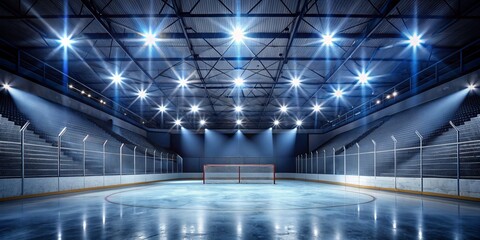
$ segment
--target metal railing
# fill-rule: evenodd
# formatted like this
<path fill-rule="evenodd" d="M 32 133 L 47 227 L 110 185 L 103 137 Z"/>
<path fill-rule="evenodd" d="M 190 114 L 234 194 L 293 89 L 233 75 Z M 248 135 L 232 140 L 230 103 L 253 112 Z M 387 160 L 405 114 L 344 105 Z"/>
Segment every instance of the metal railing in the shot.
<path fill-rule="evenodd" d="M 16 127 L 2 126 L 0 130 L 3 139 L 0 143 L 0 178 L 23 178 L 44 177 L 97 176 L 120 175 L 164 174 L 179 173 L 183 172 L 183 158 L 176 154 L 125 144 L 118 145 L 117 141 L 108 140 L 91 134 L 86 134 L 79 139 L 78 130 L 65 127 L 56 135 L 38 135 L 27 129 L 30 125 L 28 121 L 16 134 Z"/>
<path fill-rule="evenodd" d="M 397 148 L 401 142 L 400 138 L 390 135 L 391 143 L 382 143 L 382 147 L 391 146 L 393 148 L 379 149 L 377 140 L 371 139 L 371 144 L 364 140 L 349 148 L 342 147 L 343 151 L 332 149 L 323 149 L 306 154 L 300 154 L 295 159 L 296 173 L 309 174 L 324 174 L 353 176 L 390 177 L 394 178 L 394 185 L 397 189 L 397 178 L 420 178 L 420 188 L 423 192 L 423 178 L 437 178 L 456 179 L 457 194 L 460 194 L 460 179 L 480 179 L 480 140 L 477 133 L 472 133 L 473 129 L 478 128 L 477 122 L 469 125 L 456 126 L 450 121 L 451 128 L 444 132 L 427 135 L 415 130 L 417 139 L 407 139 L 412 146 Z M 362 152 L 362 147 L 370 150 Z"/>

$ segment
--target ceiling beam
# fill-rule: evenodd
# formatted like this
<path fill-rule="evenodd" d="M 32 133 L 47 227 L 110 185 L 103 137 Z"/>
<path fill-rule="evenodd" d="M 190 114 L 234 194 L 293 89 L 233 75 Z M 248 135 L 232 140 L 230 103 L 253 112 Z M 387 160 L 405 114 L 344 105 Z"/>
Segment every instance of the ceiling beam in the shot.
<path fill-rule="evenodd" d="M 183 18 L 235 18 L 239 17 L 244 18 L 293 18 L 299 16 L 293 12 L 292 14 L 286 13 L 260 13 L 238 14 L 237 13 L 231 14 L 224 14 L 216 13 L 206 14 L 182 12 L 179 14 L 102 14 L 102 17 L 110 19 L 125 19 L 134 18 L 138 19 L 167 18 L 176 18 L 180 16 Z M 56 19 L 63 20 L 64 18 L 73 19 L 90 19 L 93 17 L 88 14 L 82 14 L 76 15 L 72 14 L 68 15 L 58 14 L 44 14 L 42 15 L 16 15 L 18 16 L 6 15 L 0 16 L 0 20 L 15 20 Z M 385 19 L 457 19 L 462 20 L 475 19 L 480 19 L 480 16 L 476 15 L 468 15 L 470 16 L 462 15 L 420 15 L 398 14 L 390 15 Z M 335 14 L 324 13 L 322 14 L 304 14 L 304 18 L 337 18 L 360 19 L 364 19 L 368 18 L 373 19 L 383 19 L 382 15 L 372 14 L 345 14 L 341 13 Z"/>
<path fill-rule="evenodd" d="M 100 24 L 110 37 L 110 39 L 114 41 L 123 51 L 131 60 L 137 68 L 141 70 L 143 73 L 153 85 L 155 85 L 165 98 L 169 101 L 172 106 L 176 107 L 176 103 L 175 105 L 170 99 L 168 95 L 158 86 L 153 78 L 133 56 L 128 50 L 126 46 L 118 39 L 115 37 L 115 33 L 114 32 L 109 26 L 109 25 L 102 20 L 102 15 L 96 9 L 93 5 L 91 1 L 87 0 L 81 0 L 84 5 L 93 16 L 98 23 Z"/>
<path fill-rule="evenodd" d="M 333 69 L 325 78 L 324 84 L 332 79 L 347 62 L 348 62 L 361 46 L 363 43 L 367 41 L 388 15 L 402 0 L 388 0 L 382 7 L 380 10 L 381 14 L 384 18 L 376 19 L 370 22 L 365 28 L 362 34 L 363 36 L 355 41 L 353 45 L 345 52 L 344 56 L 344 60 L 340 62 L 336 62 L 336 63 Z M 318 92 L 322 89 L 324 85 L 322 83 L 317 89 L 301 106 L 305 106 L 310 100 L 316 96 Z"/>
<path fill-rule="evenodd" d="M 77 41 L 85 39 L 92 40 L 109 40 L 113 37 L 119 40 L 126 41 L 143 41 L 143 36 L 139 33 L 112 33 L 113 34 L 105 33 L 85 33 L 72 37 Z M 189 39 L 231 39 L 231 34 L 227 32 L 188 32 L 187 35 Z M 290 39 L 290 33 L 286 32 L 285 33 L 265 32 L 247 32 L 244 36 L 248 38 L 265 39 L 271 39 L 275 38 L 280 39 Z M 376 33 L 370 35 L 369 39 L 402 39 L 406 38 L 404 35 L 396 33 Z M 163 33 L 158 33 L 158 38 L 163 40 L 174 39 L 185 39 L 185 33 L 181 32 L 165 32 Z M 322 36 L 320 33 L 306 32 L 297 32 L 294 38 L 303 39 L 318 39 Z M 364 35 L 361 33 L 337 33 L 334 38 L 343 39 L 357 39 Z M 48 37 L 53 39 L 58 38 L 53 35 Z"/>
<path fill-rule="evenodd" d="M 300 5 L 301 1 L 298 1 L 297 6 L 297 13 L 299 13 L 294 22 L 292 26 L 292 29 L 289 35 L 287 44 L 283 53 L 283 58 L 278 67 L 275 78 L 273 80 L 273 84 L 268 92 L 268 96 L 263 109 L 262 113 L 260 117 L 259 126 L 264 115 L 263 113 L 267 108 L 270 103 L 273 96 L 275 87 L 283 73 L 284 66 L 287 62 L 287 58 L 289 55 L 290 50 L 293 44 L 295 37 L 297 37 L 297 32 L 301 22 L 304 14 L 308 11 L 308 5 L 310 1 L 308 0 L 304 0 L 303 5 Z"/>
<path fill-rule="evenodd" d="M 182 6 L 179 6 L 176 1 L 177 0 L 172 0 L 173 4 L 174 10 L 177 13 L 184 37 L 185 40 L 188 46 L 188 47 L 190 54 L 193 58 L 193 62 L 198 76 L 203 85 L 203 88 L 205 93 L 205 97 L 207 98 L 210 105 L 215 116 L 217 114 L 215 108 L 214 104 L 207 89 L 205 79 L 203 75 L 200 67 L 197 60 L 196 59 L 198 55 L 195 51 L 192 43 L 189 38 L 187 31 L 187 27 L 183 18 L 182 16 L 181 18 L 180 11 L 182 10 Z"/>
<path fill-rule="evenodd" d="M 211 61 L 213 62 L 218 60 L 220 57 L 194 57 L 190 56 L 185 58 L 175 57 L 165 57 L 157 58 L 159 57 L 145 58 L 134 58 L 140 62 L 169 62 L 192 61 L 202 61 L 206 62 Z M 430 60 L 426 59 L 424 60 L 420 59 L 414 60 L 410 59 L 392 58 L 365 58 L 353 57 L 349 59 L 352 61 L 360 61 L 383 62 L 431 62 Z M 129 58 L 124 58 L 121 57 L 117 58 L 96 58 L 74 59 L 69 59 L 69 62 L 114 62 L 129 62 L 132 60 Z M 254 60 L 263 61 L 280 61 L 284 59 L 283 57 L 223 57 L 222 60 L 229 61 L 250 61 Z M 287 62 L 290 61 L 344 61 L 346 58 L 338 57 L 287 57 Z M 63 63 L 64 59 L 49 59 L 48 62 L 53 63 Z M 457 48 L 448 48 L 448 50 L 457 50 Z M 28 49 L 22 48 L 23 51 Z"/>

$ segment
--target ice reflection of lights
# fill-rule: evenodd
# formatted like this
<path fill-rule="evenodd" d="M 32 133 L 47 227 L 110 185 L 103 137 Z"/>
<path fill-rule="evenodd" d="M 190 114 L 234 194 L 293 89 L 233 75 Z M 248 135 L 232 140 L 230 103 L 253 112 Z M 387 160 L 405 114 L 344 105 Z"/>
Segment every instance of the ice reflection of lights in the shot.
<path fill-rule="evenodd" d="M 102 206 L 102 224 L 105 225 L 106 221 L 106 209 L 105 202 Z"/>

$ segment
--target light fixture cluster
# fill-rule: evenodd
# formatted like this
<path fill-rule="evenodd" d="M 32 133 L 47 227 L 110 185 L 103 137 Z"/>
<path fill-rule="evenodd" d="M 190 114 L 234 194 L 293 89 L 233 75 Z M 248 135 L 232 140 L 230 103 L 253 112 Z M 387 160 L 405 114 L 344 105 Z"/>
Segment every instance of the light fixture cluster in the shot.
<path fill-rule="evenodd" d="M 75 91 L 79 93 L 83 96 L 86 96 L 88 98 L 93 99 L 99 102 L 100 104 L 105 105 L 108 103 L 100 97 L 96 97 L 94 96 L 90 93 L 89 92 L 82 89 L 80 89 L 76 87 L 72 84 L 70 84 L 69 87 L 69 89 Z"/>
<path fill-rule="evenodd" d="M 122 78 L 121 74 L 116 73 L 114 74 L 113 74 L 111 78 L 113 83 L 118 84 L 122 83 L 123 78 Z"/>
<path fill-rule="evenodd" d="M 59 37 L 61 38 L 57 41 L 59 42 L 61 47 L 66 48 L 70 48 L 74 42 L 71 38 L 71 36 L 63 35 L 65 36 Z"/>
<path fill-rule="evenodd" d="M 3 86 L 3 89 L 7 91 L 11 89 L 11 86 L 7 83 L 3 83 L 2 88 Z"/>
<path fill-rule="evenodd" d="M 299 119 L 295 119 L 295 126 L 297 127 L 301 127 L 303 123 L 303 120 Z M 280 126 L 281 123 L 280 120 L 276 119 L 273 122 L 273 126 L 276 127 Z"/>
<path fill-rule="evenodd" d="M 392 93 L 388 94 L 386 94 L 383 100 L 386 101 L 392 99 L 393 99 L 398 96 L 398 92 L 394 90 Z M 382 100 L 381 99 L 377 99 L 373 102 L 375 102 L 376 105 L 377 103 L 377 105 L 382 103 Z"/>
<path fill-rule="evenodd" d="M 159 43 L 158 33 L 151 32 L 140 33 L 146 46 L 155 46 L 158 41 Z M 231 39 L 236 43 L 243 43 L 245 39 L 246 34 L 242 28 L 238 27 L 231 30 Z M 57 40 L 57 41 L 61 47 L 66 49 L 71 48 L 76 41 L 72 38 L 72 35 L 64 35 Z M 421 46 L 426 41 L 421 38 L 422 35 L 414 34 L 412 35 L 407 35 L 408 37 L 407 43 L 414 48 Z M 321 35 L 322 46 L 333 46 L 338 39 L 336 38 L 334 33 L 329 33 Z M 87 92 L 87 91 L 75 88 L 73 85 L 69 85 L 69 88 L 77 91 L 88 98 L 96 99 L 101 104 L 106 105 L 106 101 L 100 98 L 95 98 L 92 94 Z M 358 83 L 362 85 L 368 84 L 370 78 L 368 72 L 363 71 L 357 75 Z M 122 83 L 124 79 L 120 73 L 116 72 L 110 77 L 113 84 L 117 85 Z M 394 99 L 397 96 L 397 92 L 395 91 L 390 94 L 385 95 L 384 99 L 380 99 L 374 100 L 376 104 L 380 104 L 384 100 Z M 300 87 L 302 83 L 301 77 L 293 77 L 290 81 L 291 86 L 296 88 Z M 233 79 L 234 86 L 239 88 L 245 86 L 245 80 L 239 76 L 238 78 Z M 147 89 L 139 89 L 136 94 L 140 99 L 144 99 L 148 97 Z M 333 89 L 333 97 L 340 98 L 345 94 L 344 89 Z M 189 80 L 181 77 L 177 82 L 178 82 L 179 87 L 184 88 L 188 86 Z M 192 105 L 190 109 L 192 113 L 197 113 L 202 109 L 197 105 Z M 280 113 L 287 113 L 289 109 L 287 105 L 283 105 L 279 107 Z M 315 104 L 312 108 L 315 113 L 319 113 L 322 109 L 321 105 Z M 236 113 L 241 113 L 243 109 L 242 105 L 238 105 L 233 107 Z M 165 105 L 162 105 L 157 108 L 162 113 L 168 110 Z M 280 120 L 276 119 L 272 122 L 274 126 L 280 126 Z M 182 123 L 181 119 L 177 119 L 173 122 L 179 127 Z M 296 126 L 301 126 L 303 122 L 298 118 L 295 122 Z M 202 127 L 207 123 L 205 119 L 201 119 L 199 123 Z M 2 85 L 5 90 L 9 90 L 10 86 L 6 83 Z M 242 125 L 242 119 L 236 119 L 236 125 Z M 472 91 L 475 87 L 473 84 L 467 87 Z"/>
<path fill-rule="evenodd" d="M 244 79 L 239 77 L 239 78 L 234 79 L 235 86 L 238 87 L 242 87 L 244 84 Z"/>
<path fill-rule="evenodd" d="M 236 28 L 231 32 L 231 36 L 234 41 L 238 43 L 243 42 L 245 35 L 244 30 L 238 27 Z"/>

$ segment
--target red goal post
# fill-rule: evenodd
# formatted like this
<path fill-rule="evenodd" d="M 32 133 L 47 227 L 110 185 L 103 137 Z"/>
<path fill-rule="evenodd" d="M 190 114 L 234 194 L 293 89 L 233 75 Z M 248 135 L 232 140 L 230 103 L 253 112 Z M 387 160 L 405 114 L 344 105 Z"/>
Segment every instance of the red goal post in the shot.
<path fill-rule="evenodd" d="M 275 184 L 276 180 L 275 174 L 276 172 L 274 164 L 205 164 L 203 167 L 203 184 L 208 183 L 271 183 Z"/>

